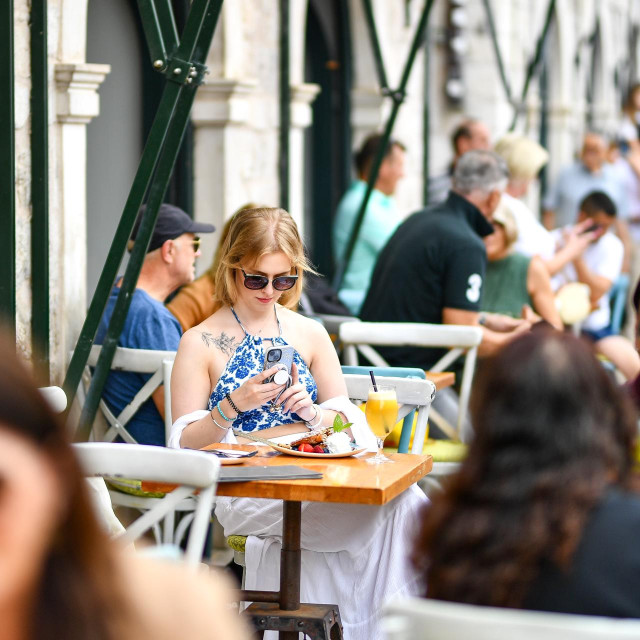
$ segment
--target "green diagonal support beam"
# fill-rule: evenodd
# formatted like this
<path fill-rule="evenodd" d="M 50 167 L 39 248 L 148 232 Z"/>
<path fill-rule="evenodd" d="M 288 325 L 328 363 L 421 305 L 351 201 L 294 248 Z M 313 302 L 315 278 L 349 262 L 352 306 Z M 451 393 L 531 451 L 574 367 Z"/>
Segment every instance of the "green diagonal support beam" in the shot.
<path fill-rule="evenodd" d="M 516 106 L 509 131 L 513 131 L 516 125 L 519 113 L 519 106 L 524 104 L 526 99 L 531 81 L 540 62 L 554 13 L 555 5 L 555 0 L 549 0 L 543 28 L 542 32 L 537 41 L 534 55 L 528 66 L 526 75 L 521 94 L 519 105 Z"/>
<path fill-rule="evenodd" d="M 179 38 L 174 15 L 170 0 L 155 0 L 156 12 L 162 35 L 166 52 L 171 58 L 174 54 L 178 46 Z"/>
<path fill-rule="evenodd" d="M 155 69 L 161 69 L 165 67 L 167 58 L 167 53 L 163 36 L 154 0 L 138 0 L 138 6 L 145 37 L 150 54 L 151 61 Z"/>
<path fill-rule="evenodd" d="M 146 216 L 141 225 L 109 327 L 102 352 L 86 399 L 82 417 L 83 430 L 78 437 L 84 436 L 87 423 L 92 423 L 113 356 L 139 272 L 152 232 L 161 198 L 165 192 L 196 90 L 204 72 L 203 64 L 209 49 L 223 0 L 194 0 L 189 14 L 180 45 L 167 70 L 168 81 L 119 225 L 66 376 L 64 386 L 69 398 L 73 399 L 87 361 L 88 355 L 136 217 L 146 192 L 150 191 Z M 149 191 L 152 175 L 153 185 Z M 151 198 L 157 203 L 154 208 Z"/>
<path fill-rule="evenodd" d="M 387 94 L 389 87 L 385 67 L 376 26 L 374 13 L 371 0 L 363 0 L 363 8 L 365 15 L 367 27 L 371 44 L 378 80 L 383 94 Z"/>
<path fill-rule="evenodd" d="M 511 87 L 504 66 L 503 58 L 499 46 L 493 13 L 491 5 L 491 0 L 483 0 L 486 15 L 497 65 L 502 84 L 508 101 L 513 105 L 513 97 Z"/>
<path fill-rule="evenodd" d="M 367 188 L 352 228 L 345 252 L 337 269 L 333 284 L 335 291 L 339 290 L 341 284 L 352 256 L 360 229 L 364 220 L 367 206 L 375 185 L 381 164 L 383 160 L 386 147 L 390 138 L 400 107 L 404 100 L 407 83 L 418 51 L 424 41 L 424 35 L 429 16 L 434 0 L 426 0 L 421 17 L 416 30 L 398 89 L 389 94 L 393 100 L 393 106 L 385 127 L 384 133 L 368 176 Z"/>

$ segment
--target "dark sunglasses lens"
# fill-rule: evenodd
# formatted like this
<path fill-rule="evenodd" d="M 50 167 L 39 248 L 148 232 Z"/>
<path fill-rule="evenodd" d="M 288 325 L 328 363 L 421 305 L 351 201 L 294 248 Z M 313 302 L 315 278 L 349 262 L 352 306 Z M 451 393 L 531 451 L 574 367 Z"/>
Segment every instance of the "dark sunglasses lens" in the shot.
<path fill-rule="evenodd" d="M 268 283 L 268 279 L 263 276 L 258 276 L 251 275 L 245 276 L 244 283 L 246 288 L 253 290 L 257 290 L 262 289 L 266 287 Z"/>
<path fill-rule="evenodd" d="M 274 279 L 273 281 L 273 285 L 276 290 L 283 291 L 291 289 L 296 283 L 297 277 L 293 276 L 282 276 Z"/>

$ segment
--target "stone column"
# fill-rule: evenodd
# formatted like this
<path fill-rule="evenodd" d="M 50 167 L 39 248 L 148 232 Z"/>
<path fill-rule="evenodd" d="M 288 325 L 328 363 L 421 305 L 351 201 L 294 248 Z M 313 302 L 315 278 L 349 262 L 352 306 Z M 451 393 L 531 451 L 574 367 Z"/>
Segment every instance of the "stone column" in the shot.
<path fill-rule="evenodd" d="M 304 232 L 304 172 L 305 142 L 304 138 L 305 130 L 312 122 L 312 114 L 311 105 L 320 91 L 319 85 L 307 83 L 291 86 L 291 123 L 289 139 L 290 143 L 289 176 L 289 192 L 290 212 L 299 226 L 302 235 Z"/>
<path fill-rule="evenodd" d="M 193 106 L 191 117 L 194 128 L 194 216 L 197 220 L 213 223 L 218 231 L 212 235 L 206 234 L 202 236 L 202 250 L 203 258 L 198 265 L 198 273 L 203 272 L 210 266 L 221 229 L 225 221 L 237 208 L 250 201 L 262 203 L 259 193 L 251 189 L 251 177 L 253 173 L 252 158 L 255 154 L 255 138 L 248 126 L 252 111 L 252 99 L 257 89 L 257 83 L 252 80 L 240 80 L 225 78 L 209 79 L 199 88 Z"/>
<path fill-rule="evenodd" d="M 55 65 L 55 108 L 57 126 L 52 126 L 50 132 L 50 147 L 56 157 L 51 172 L 57 170 L 58 176 L 52 176 L 52 190 L 51 195 L 52 209 L 57 208 L 60 215 L 52 215 L 50 220 L 51 292 L 51 366 L 53 378 L 58 380 L 62 377 L 69 353 L 74 347 L 86 314 L 86 148 L 86 125 L 99 114 L 99 102 L 98 89 L 110 70 L 110 65 L 81 63 L 75 64 L 62 64 Z"/>

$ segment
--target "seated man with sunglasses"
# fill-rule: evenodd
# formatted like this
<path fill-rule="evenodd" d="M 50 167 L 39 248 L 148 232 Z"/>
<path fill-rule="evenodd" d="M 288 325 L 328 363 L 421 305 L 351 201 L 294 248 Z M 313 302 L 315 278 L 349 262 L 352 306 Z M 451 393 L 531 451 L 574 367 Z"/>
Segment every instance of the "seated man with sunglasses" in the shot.
<path fill-rule="evenodd" d="M 178 321 L 164 305 L 164 300 L 179 287 L 193 281 L 195 273 L 195 260 L 200 254 L 198 233 L 210 233 L 214 231 L 213 225 L 195 222 L 184 211 L 172 205 L 161 204 L 157 220 L 132 298 L 125 324 L 117 345 L 125 348 L 176 351 L 183 331 Z M 165 445 L 163 386 L 160 387 L 127 424 L 127 429 L 140 444 Z M 117 415 L 129 404 L 150 376 L 131 372 L 111 371 L 104 387 L 103 397 L 110 409 Z M 117 279 L 110 296 L 96 336 L 96 343 L 102 345 L 121 286 L 121 278 Z M 136 237 L 145 207 L 142 207 L 133 229 L 129 251 Z"/>

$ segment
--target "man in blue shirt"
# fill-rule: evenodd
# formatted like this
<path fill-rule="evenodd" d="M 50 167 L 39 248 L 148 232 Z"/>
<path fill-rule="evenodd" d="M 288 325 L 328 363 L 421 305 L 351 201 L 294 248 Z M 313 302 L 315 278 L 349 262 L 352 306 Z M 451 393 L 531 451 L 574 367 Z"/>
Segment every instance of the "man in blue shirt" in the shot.
<path fill-rule="evenodd" d="M 132 298 L 125 324 L 118 342 L 118 346 L 137 349 L 177 351 L 182 332 L 179 322 L 164 305 L 164 300 L 179 287 L 192 281 L 195 274 L 195 260 L 200 254 L 198 233 L 210 233 L 214 231 L 213 225 L 193 221 L 184 211 L 172 205 L 162 204 L 159 210 L 157 221 Z M 127 424 L 126 428 L 139 443 L 164 446 L 165 442 L 163 386 L 154 391 L 153 398 L 145 402 Z M 129 404 L 151 375 L 111 370 L 104 388 L 103 398 L 116 416 Z M 95 343 L 102 344 L 120 290 L 121 278 L 119 278 L 111 293 L 97 333 Z M 143 211 L 143 207 L 134 226 L 132 240 L 136 237 Z"/>
<path fill-rule="evenodd" d="M 612 165 L 607 163 L 607 146 L 603 137 L 597 133 L 589 132 L 584 136 L 580 159 L 560 172 L 555 182 L 543 200 L 543 215 L 542 220 L 545 227 L 550 230 L 574 224 L 579 212 L 580 202 L 591 192 L 602 191 L 612 199 L 621 217 L 625 218 L 627 205 L 626 198 L 621 184 Z"/>
<path fill-rule="evenodd" d="M 367 205 L 365 216 L 359 231 L 356 243 L 338 295 L 342 301 L 354 315 L 358 314 L 368 288 L 371 275 L 378 255 L 401 221 L 396 209 L 392 196 L 400 179 L 404 176 L 405 146 L 394 140 L 390 140 L 387 144 L 376 182 Z M 364 197 L 371 167 L 382 141 L 382 135 L 376 134 L 367 138 L 359 151 L 355 156 L 355 163 L 358 177 L 344 194 L 338 206 L 333 227 L 333 250 L 336 263 L 342 260 L 358 213 Z"/>

